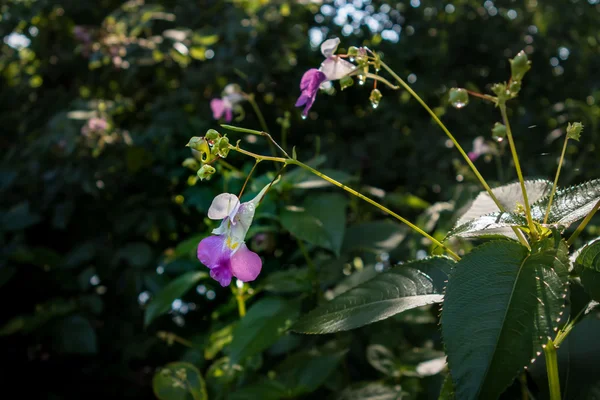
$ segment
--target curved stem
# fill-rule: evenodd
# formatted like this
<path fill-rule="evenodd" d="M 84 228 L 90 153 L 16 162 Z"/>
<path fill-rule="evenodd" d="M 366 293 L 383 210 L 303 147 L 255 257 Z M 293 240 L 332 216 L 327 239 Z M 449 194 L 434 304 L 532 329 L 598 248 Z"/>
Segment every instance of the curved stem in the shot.
<path fill-rule="evenodd" d="M 450 249 L 417 226 L 412 223 L 391 210 L 351 188 L 343 184 L 313 168 L 299 161 L 290 159 L 286 163 L 296 165 L 312 173 L 330 183 L 365 201 L 378 208 L 382 211 L 394 217 L 403 223 L 407 225 L 416 232 L 420 234 L 428 239 L 437 246 L 443 249 L 453 258 L 458 261 L 460 257 Z"/>
<path fill-rule="evenodd" d="M 559 177 L 565 154 L 569 137 L 566 133 L 565 139 L 560 158 L 555 178 L 550 196 L 543 223 L 546 224 L 548 219 L 551 208 L 552 202 L 553 202 L 553 198 L 557 188 L 557 184 Z"/>
<path fill-rule="evenodd" d="M 221 127 L 234 131 L 239 132 L 247 133 L 266 137 L 272 145 L 276 146 L 287 158 L 292 158 L 288 154 L 272 137 L 269 133 L 264 131 L 260 131 L 244 128 L 234 126 L 225 124 L 221 124 Z"/>
<path fill-rule="evenodd" d="M 599 200 L 594 207 L 576 229 L 575 231 L 567 241 L 567 245 L 572 245 L 579 235 L 587 225 L 590 221 L 599 208 L 600 206 L 600 200 Z"/>
<path fill-rule="evenodd" d="M 400 85 L 412 95 L 430 115 L 437 124 L 444 132 L 453 143 L 488 194 L 494 202 L 500 211 L 505 211 L 504 208 L 492 191 L 492 190 L 466 153 L 462 147 L 439 118 L 412 88 L 402 79 L 386 64 L 381 60 L 381 66 L 400 83 Z M 513 230 L 521 243 L 527 247 L 529 246 L 521 231 L 513 227 Z"/>
<path fill-rule="evenodd" d="M 506 131 L 508 140 L 516 170 L 520 184 L 522 192 L 526 215 L 526 216 L 531 234 L 534 238 L 538 236 L 534 226 L 531 214 L 531 211 L 523 176 L 518 156 L 514 142 L 508 118 L 505 104 L 502 100 L 499 105 L 504 125 L 506 126 Z"/>

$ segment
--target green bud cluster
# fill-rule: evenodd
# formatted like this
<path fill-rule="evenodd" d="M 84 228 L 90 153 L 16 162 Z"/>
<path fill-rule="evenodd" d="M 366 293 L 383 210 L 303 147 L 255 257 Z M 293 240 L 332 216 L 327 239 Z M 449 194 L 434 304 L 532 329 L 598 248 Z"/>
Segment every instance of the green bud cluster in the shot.
<path fill-rule="evenodd" d="M 181 164 L 185 167 L 197 171 L 197 175 L 200 180 L 209 179 L 216 171 L 212 164 L 219 158 L 226 158 L 230 150 L 230 144 L 228 136 L 223 136 L 217 131 L 213 129 L 209 129 L 203 137 L 195 136 L 191 138 L 186 146 L 190 148 L 197 153 L 197 159 L 193 158 L 188 158 Z"/>

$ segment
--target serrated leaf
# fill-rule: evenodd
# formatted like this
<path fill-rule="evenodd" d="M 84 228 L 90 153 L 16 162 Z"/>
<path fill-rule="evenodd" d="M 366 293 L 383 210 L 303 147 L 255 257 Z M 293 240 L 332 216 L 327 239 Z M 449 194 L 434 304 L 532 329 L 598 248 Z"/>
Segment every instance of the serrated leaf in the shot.
<path fill-rule="evenodd" d="M 276 342 L 281 335 L 292 325 L 299 312 L 299 303 L 296 301 L 287 301 L 282 298 L 276 297 L 267 297 L 259 301 L 252 305 L 242 320 L 238 323 L 233 332 L 233 339 L 229 348 L 229 356 L 231 364 L 239 364 L 241 360 L 261 352 Z"/>
<path fill-rule="evenodd" d="M 600 301 L 600 239 L 597 239 L 583 247 L 579 252 L 575 262 L 575 266 L 580 275 L 581 283 L 588 294 L 596 301 Z"/>
<path fill-rule="evenodd" d="M 194 365 L 184 362 L 173 362 L 158 370 L 154 375 L 152 385 L 155 396 L 160 400 L 204 400 L 208 399 L 205 382 L 200 372 Z"/>
<path fill-rule="evenodd" d="M 281 212 L 280 219 L 282 226 L 297 237 L 314 245 L 328 249 L 332 251 L 339 256 L 344 234 L 346 217 L 345 212 L 347 201 L 345 197 L 340 194 L 332 193 L 327 193 L 319 195 L 308 197 L 301 207 L 289 206 Z"/>
<path fill-rule="evenodd" d="M 460 399 L 498 398 L 522 368 L 530 363 L 553 333 L 563 307 L 568 274 L 568 262 L 567 247 L 563 239 L 548 238 L 534 245 L 532 251 L 516 242 L 504 240 L 490 242 L 476 248 L 461 259 L 451 273 L 447 286 L 441 319 L 442 331 L 448 357 L 449 368 L 456 388 L 456 397 Z"/>
<path fill-rule="evenodd" d="M 457 221 L 456 226 L 461 225 L 473 219 L 499 211 L 497 206 L 486 191 L 482 191 Z M 514 212 L 518 203 L 524 205 L 520 182 L 516 182 L 491 189 L 506 212 Z M 530 204 L 532 204 L 550 193 L 552 186 L 552 182 L 545 180 L 529 180 L 524 182 Z"/>
<path fill-rule="evenodd" d="M 193 271 L 184 274 L 172 281 L 159 292 L 150 302 L 145 312 L 144 319 L 144 324 L 146 327 L 155 319 L 159 316 L 167 312 L 171 307 L 173 300 L 174 300 L 182 296 L 200 280 L 208 277 L 208 273 L 201 271 Z"/>
<path fill-rule="evenodd" d="M 300 319 L 292 328 L 296 332 L 315 334 L 331 333 L 353 329 L 393 316 L 403 311 L 429 304 L 441 302 L 443 298 L 442 289 L 453 261 L 445 257 L 433 257 L 415 261 L 398 266 L 383 272 L 372 279 L 351 289 L 330 301 L 323 304 Z"/>
<path fill-rule="evenodd" d="M 520 214 L 505 212 L 496 212 L 491 214 L 486 215 L 475 218 L 455 227 L 448 233 L 447 238 L 456 236 L 460 237 L 469 238 L 499 235 L 517 239 L 511 227 L 527 227 L 527 221 L 525 216 Z"/>
<path fill-rule="evenodd" d="M 600 179 L 596 179 L 578 185 L 556 191 L 549 214 L 548 220 L 548 224 L 559 225 L 567 227 L 572 223 L 585 217 L 594 207 L 600 200 Z M 549 195 L 539 200 L 532 205 L 531 210 L 533 219 L 539 221 L 543 221 L 549 200 Z"/>

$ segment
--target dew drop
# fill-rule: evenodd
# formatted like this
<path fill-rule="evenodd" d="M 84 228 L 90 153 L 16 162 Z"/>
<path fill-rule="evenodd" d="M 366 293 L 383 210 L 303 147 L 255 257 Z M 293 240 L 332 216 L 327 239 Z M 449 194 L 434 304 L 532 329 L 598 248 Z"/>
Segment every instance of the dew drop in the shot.
<path fill-rule="evenodd" d="M 302 114 L 301 117 L 304 121 L 305 120 L 307 119 L 307 115 Z"/>
<path fill-rule="evenodd" d="M 377 108 L 379 104 L 377 103 L 372 103 L 372 108 L 375 109 Z"/>

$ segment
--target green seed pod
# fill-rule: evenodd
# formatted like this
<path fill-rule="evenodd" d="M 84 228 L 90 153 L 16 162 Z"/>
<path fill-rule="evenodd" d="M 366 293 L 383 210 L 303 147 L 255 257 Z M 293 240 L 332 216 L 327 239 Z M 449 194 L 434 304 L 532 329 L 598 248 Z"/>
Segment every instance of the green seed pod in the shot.
<path fill-rule="evenodd" d="M 511 61 L 510 59 L 512 80 L 515 81 L 521 81 L 524 76 L 528 71 L 531 67 L 531 63 L 528 59 L 526 54 L 522 49 Z"/>
<path fill-rule="evenodd" d="M 197 175 L 200 180 L 209 179 L 210 179 L 215 172 L 216 172 L 215 168 L 208 164 L 205 164 L 197 171 Z"/>
<path fill-rule="evenodd" d="M 373 108 L 377 108 L 382 98 L 382 96 L 381 92 L 377 89 L 373 89 L 369 98 L 370 101 Z"/>
<path fill-rule="evenodd" d="M 339 80 L 340 84 L 341 90 L 343 90 L 346 88 L 353 86 L 354 82 L 353 78 L 349 76 L 346 76 L 342 78 Z"/>
<path fill-rule="evenodd" d="M 212 141 L 217 140 L 220 136 L 219 132 L 213 129 L 209 129 L 206 133 L 205 135 L 205 139 L 208 141 Z"/>

